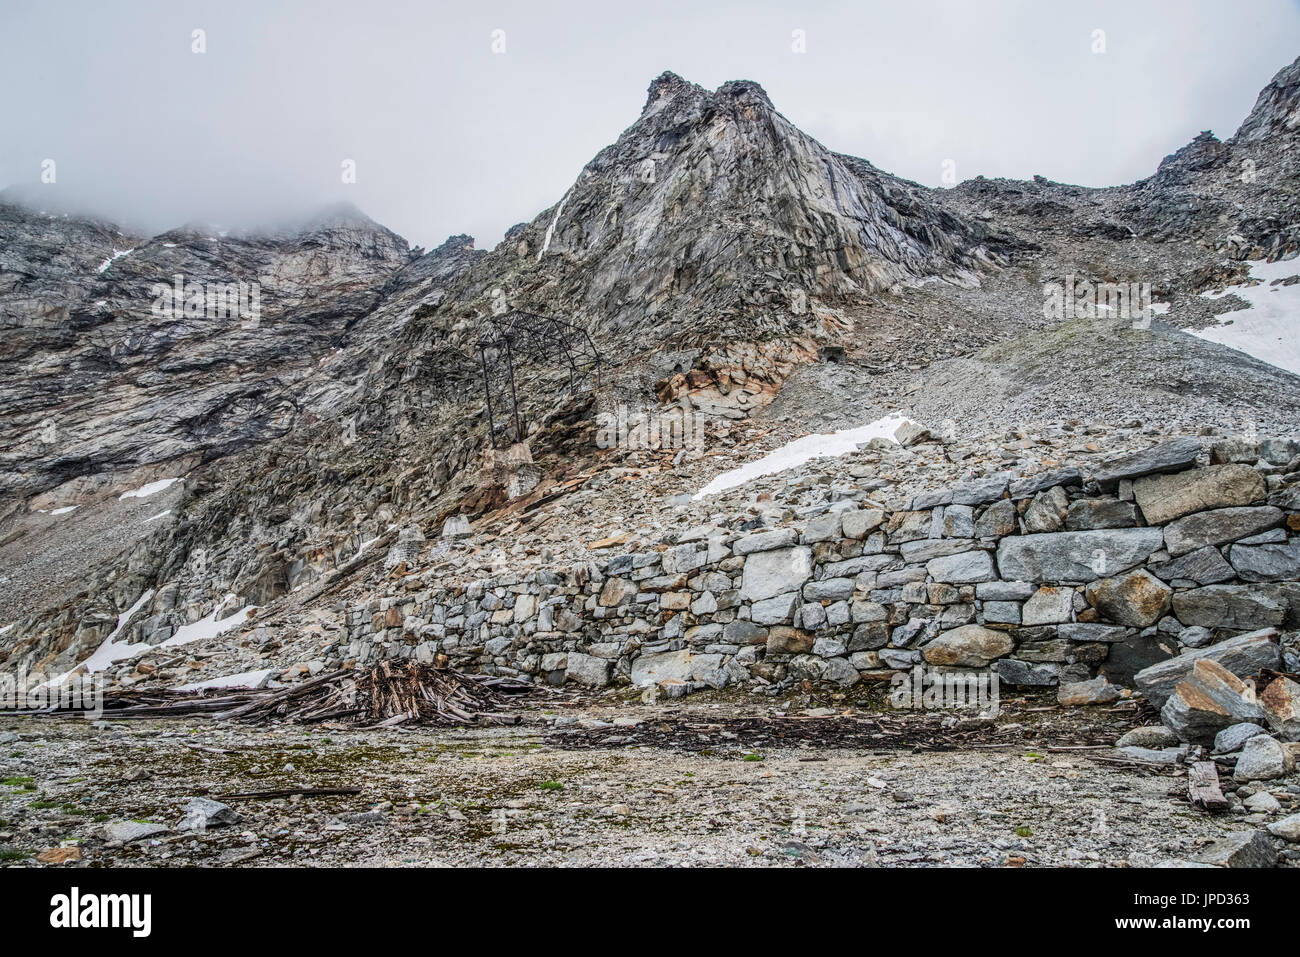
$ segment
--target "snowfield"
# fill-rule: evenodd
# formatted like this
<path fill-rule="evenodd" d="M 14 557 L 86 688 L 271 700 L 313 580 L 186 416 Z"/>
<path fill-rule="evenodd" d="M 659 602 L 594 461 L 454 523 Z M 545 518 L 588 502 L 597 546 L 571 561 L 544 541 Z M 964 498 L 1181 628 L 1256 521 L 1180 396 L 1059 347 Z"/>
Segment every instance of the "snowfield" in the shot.
<path fill-rule="evenodd" d="M 1233 284 L 1221 292 L 1202 293 L 1204 298 L 1215 300 L 1233 294 L 1249 303 L 1248 307 L 1220 315 L 1220 323 L 1197 330 L 1189 330 L 1193 335 L 1239 350 L 1270 364 L 1300 375 L 1300 281 L 1289 285 L 1271 285 L 1275 281 L 1300 275 L 1300 258 L 1272 263 L 1256 262 L 1251 264 L 1250 276 L 1262 282 L 1255 285 Z"/>
<path fill-rule="evenodd" d="M 815 458 L 826 456 L 837 456 L 856 450 L 857 446 L 877 438 L 885 438 L 892 441 L 897 430 L 910 420 L 900 414 L 893 414 L 863 426 L 827 433 L 816 433 L 791 441 L 759 459 L 718 475 L 692 498 L 696 500 L 728 490 L 760 477 L 795 468 Z"/>

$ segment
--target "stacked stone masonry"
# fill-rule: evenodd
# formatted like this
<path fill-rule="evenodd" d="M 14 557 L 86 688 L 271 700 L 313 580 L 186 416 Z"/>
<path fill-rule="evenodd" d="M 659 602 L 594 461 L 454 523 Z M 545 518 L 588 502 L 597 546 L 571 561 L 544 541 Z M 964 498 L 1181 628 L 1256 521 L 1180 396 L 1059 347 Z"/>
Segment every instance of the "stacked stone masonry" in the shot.
<path fill-rule="evenodd" d="M 1200 440 L 1187 437 L 1103 463 L 1090 476 L 1072 468 L 1022 478 L 997 474 L 915 497 L 904 511 L 872 507 L 865 492 L 770 527 L 761 515 L 739 531 L 704 526 L 671 535 L 656 546 L 575 565 L 513 569 L 491 577 L 452 585 L 415 573 L 397 581 L 392 593 L 347 610 L 348 656 L 362 665 L 381 658 L 446 656 L 455 667 L 589 686 L 654 684 L 669 695 L 739 684 L 782 687 L 801 680 L 847 687 L 921 664 L 940 669 L 992 669 L 1010 686 L 1059 686 L 1062 699 L 1084 703 L 1112 699 L 1138 671 L 1187 651 L 1257 630 L 1293 649 L 1300 613 L 1300 441 L 1227 441 L 1203 448 Z"/>

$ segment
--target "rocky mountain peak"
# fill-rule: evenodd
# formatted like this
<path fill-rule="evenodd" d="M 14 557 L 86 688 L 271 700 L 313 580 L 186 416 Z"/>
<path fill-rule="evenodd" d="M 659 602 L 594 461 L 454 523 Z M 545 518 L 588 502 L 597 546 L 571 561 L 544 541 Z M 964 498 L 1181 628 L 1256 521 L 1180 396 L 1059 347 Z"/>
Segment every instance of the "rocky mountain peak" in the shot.
<path fill-rule="evenodd" d="M 1234 143 L 1255 143 L 1276 135 L 1292 135 L 1300 126 L 1300 56 L 1295 61 L 1278 72 L 1273 79 L 1260 93 L 1254 107 L 1233 138 Z"/>

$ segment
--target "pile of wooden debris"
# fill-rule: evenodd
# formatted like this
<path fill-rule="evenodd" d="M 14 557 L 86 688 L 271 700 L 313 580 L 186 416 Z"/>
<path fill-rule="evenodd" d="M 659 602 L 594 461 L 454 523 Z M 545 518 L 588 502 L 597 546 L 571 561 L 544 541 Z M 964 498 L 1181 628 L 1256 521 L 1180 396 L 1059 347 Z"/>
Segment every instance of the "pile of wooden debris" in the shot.
<path fill-rule="evenodd" d="M 341 670 L 290 687 L 258 690 L 186 691 L 109 691 L 104 698 L 104 717 L 111 719 L 160 717 L 207 714 L 215 718 L 260 722 L 280 720 L 298 723 L 341 721 L 364 727 L 389 727 L 410 722 L 437 725 L 511 725 L 519 723 L 521 716 L 501 710 L 511 699 L 537 690 L 533 684 L 511 678 L 466 674 L 447 668 L 407 661 L 381 663 L 365 671 Z"/>

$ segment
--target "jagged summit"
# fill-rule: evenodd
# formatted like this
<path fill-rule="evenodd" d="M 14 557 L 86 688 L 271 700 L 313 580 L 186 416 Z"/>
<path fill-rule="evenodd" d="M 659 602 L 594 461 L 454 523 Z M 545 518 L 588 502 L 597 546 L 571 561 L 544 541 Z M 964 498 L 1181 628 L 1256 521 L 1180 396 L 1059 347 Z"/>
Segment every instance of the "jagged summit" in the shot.
<path fill-rule="evenodd" d="M 1274 135 L 1295 133 L 1300 127 L 1300 56 L 1292 63 L 1278 72 L 1270 83 L 1261 91 L 1251 112 L 1232 138 L 1235 143 L 1252 143 L 1262 141 Z"/>

